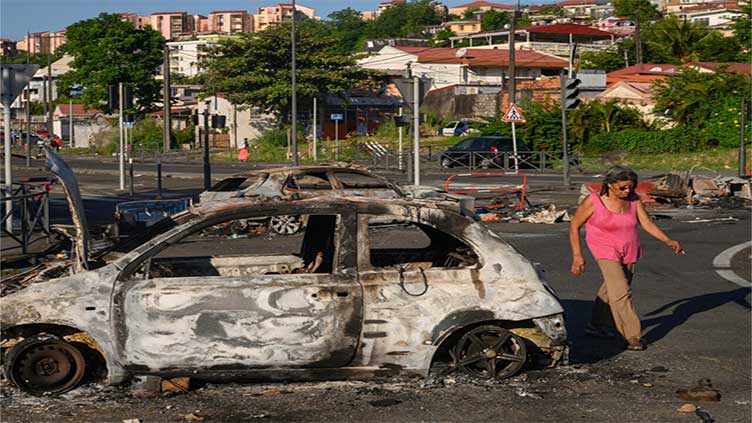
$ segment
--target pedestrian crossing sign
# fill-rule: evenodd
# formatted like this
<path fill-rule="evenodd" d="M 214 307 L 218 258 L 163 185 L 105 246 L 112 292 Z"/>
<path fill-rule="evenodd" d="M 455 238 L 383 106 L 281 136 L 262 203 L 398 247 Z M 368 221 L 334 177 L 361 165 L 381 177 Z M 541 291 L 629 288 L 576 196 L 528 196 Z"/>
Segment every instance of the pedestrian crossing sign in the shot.
<path fill-rule="evenodd" d="M 505 122 L 516 123 L 525 123 L 526 121 L 520 109 L 513 103 L 511 103 L 508 109 L 501 120 Z"/>

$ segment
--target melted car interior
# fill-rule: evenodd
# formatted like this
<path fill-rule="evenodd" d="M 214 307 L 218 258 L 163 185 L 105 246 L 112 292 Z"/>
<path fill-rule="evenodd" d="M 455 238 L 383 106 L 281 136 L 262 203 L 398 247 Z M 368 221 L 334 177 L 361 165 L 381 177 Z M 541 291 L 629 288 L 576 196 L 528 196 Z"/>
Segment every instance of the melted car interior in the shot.
<path fill-rule="evenodd" d="M 189 234 L 144 262 L 138 275 L 143 278 L 170 278 L 212 276 L 239 277 L 253 275 L 308 273 L 331 273 L 335 266 L 337 227 L 339 219 L 337 215 L 311 215 L 306 217 L 307 223 L 304 231 L 293 235 L 284 235 L 272 234 L 269 230 L 268 217 L 257 217 L 232 220 L 210 226 Z M 259 250 L 259 241 L 263 242 L 263 248 Z M 204 252 L 200 256 L 195 253 Z"/>

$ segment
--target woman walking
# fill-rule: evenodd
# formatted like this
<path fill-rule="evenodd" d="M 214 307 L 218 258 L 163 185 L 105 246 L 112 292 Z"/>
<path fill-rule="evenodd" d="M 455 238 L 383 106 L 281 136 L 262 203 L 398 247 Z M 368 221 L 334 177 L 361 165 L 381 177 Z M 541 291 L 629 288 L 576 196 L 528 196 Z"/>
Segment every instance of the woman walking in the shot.
<path fill-rule="evenodd" d="M 571 272 L 577 276 L 584 272 L 585 262 L 580 243 L 580 228 L 584 223 L 586 230 L 586 242 L 602 273 L 603 283 L 598 292 L 593 310 L 593 316 L 586 329 L 586 333 L 598 336 L 609 336 L 609 327 L 614 326 L 627 342 L 627 349 L 640 351 L 645 349 L 645 345 L 641 339 L 641 325 L 633 304 L 630 286 L 636 263 L 642 254 L 638 231 L 638 223 L 647 232 L 674 250 L 676 254 L 686 254 L 678 242 L 668 237 L 652 220 L 634 192 L 638 181 L 636 173 L 630 169 L 616 166 L 608 170 L 599 193 L 591 193 L 579 206 L 570 224 L 569 235 L 573 255 Z"/>

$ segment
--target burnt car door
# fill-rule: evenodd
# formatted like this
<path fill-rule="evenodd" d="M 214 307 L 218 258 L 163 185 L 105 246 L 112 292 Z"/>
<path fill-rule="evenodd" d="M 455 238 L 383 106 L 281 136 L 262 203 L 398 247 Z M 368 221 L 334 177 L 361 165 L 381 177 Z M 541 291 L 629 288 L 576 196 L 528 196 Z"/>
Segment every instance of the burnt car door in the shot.
<path fill-rule="evenodd" d="M 188 224 L 178 228 L 145 252 L 123 271 L 115 299 L 114 324 L 120 327 L 119 348 L 126 368 L 141 372 L 196 371 L 206 372 L 265 368 L 340 367 L 349 363 L 358 344 L 362 314 L 362 292 L 355 276 L 354 239 L 353 216 L 346 214 L 319 210 L 309 215 L 309 223 L 304 233 L 283 237 L 270 235 L 265 226 L 258 224 L 262 215 L 224 211 L 212 214 L 195 225 Z M 275 213 L 289 213 L 293 210 L 277 206 Z"/>

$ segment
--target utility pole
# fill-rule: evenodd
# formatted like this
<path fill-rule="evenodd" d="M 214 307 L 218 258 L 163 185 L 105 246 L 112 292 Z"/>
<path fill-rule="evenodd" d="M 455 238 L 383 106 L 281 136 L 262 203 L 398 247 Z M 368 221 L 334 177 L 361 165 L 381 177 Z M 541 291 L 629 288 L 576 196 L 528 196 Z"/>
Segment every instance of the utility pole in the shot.
<path fill-rule="evenodd" d="M 209 102 L 205 102 L 205 108 L 203 113 L 204 121 L 204 130 L 203 153 L 203 174 L 204 190 L 207 191 L 211 188 L 211 170 L 209 156 Z"/>
<path fill-rule="evenodd" d="M 317 142 L 317 99 L 314 95 L 313 102 L 313 113 L 312 117 L 313 123 L 313 151 L 312 150 L 313 156 L 313 161 L 316 162 L 318 161 Z"/>
<path fill-rule="evenodd" d="M 291 134 L 292 140 L 292 162 L 293 166 L 298 166 L 298 160 L 297 129 L 297 113 L 296 90 L 296 39 L 295 35 L 296 9 L 296 1 L 292 0 L 292 15 L 291 38 L 291 60 L 292 78 L 291 82 L 292 88 L 292 100 L 291 98 L 292 106 L 291 110 L 292 116 Z"/>
<path fill-rule="evenodd" d="M 119 184 L 120 190 L 125 190 L 125 174 L 124 151 L 124 119 L 123 115 L 124 93 L 123 82 L 118 82 L 119 120 Z"/>
<path fill-rule="evenodd" d="M 52 137 L 53 131 L 53 93 L 52 84 L 51 61 L 51 57 L 48 60 L 47 72 L 48 78 L 48 91 L 49 89 L 48 97 L 49 105 L 47 109 L 48 116 L 47 125 L 47 130 L 50 137 Z"/>
<path fill-rule="evenodd" d="M 400 124 L 398 127 L 398 170 L 401 171 L 403 170 L 403 128 L 402 123 L 403 113 L 403 109 L 401 106 L 399 109 Z"/>
<path fill-rule="evenodd" d="M 569 173 L 568 143 L 566 114 L 565 93 L 565 77 L 562 70 L 560 73 L 561 97 L 561 112 L 563 152 L 563 182 L 566 187 L 570 186 Z"/>
<path fill-rule="evenodd" d="M 414 159 L 413 163 L 414 177 L 414 185 L 420 185 L 420 158 L 419 154 L 420 138 L 419 123 L 420 125 L 420 114 L 419 110 L 420 98 L 420 79 L 418 75 L 413 75 L 413 107 L 414 129 Z"/>
<path fill-rule="evenodd" d="M 73 138 L 74 134 L 73 121 L 72 96 L 70 96 L 69 99 L 69 147 L 72 148 L 74 147 L 74 142 Z"/>
<path fill-rule="evenodd" d="M 746 144 L 745 146 L 746 138 L 746 122 L 749 112 L 751 104 L 742 97 L 740 110 L 741 114 L 740 119 L 740 135 L 739 158 L 739 163 L 738 161 L 739 168 L 739 176 L 742 177 L 747 176 L 745 171 L 746 163 Z"/>
<path fill-rule="evenodd" d="M 635 42 L 635 48 L 636 64 L 640 66 L 643 62 L 642 57 L 642 48 L 640 34 L 641 29 L 640 14 L 639 7 L 635 12 L 635 34 L 634 38 Z"/>
<path fill-rule="evenodd" d="M 508 71 L 510 76 L 509 103 L 511 104 L 516 103 L 516 57 L 515 45 L 516 27 L 517 7 L 513 12 L 508 39 L 509 43 L 509 67 Z"/>
<path fill-rule="evenodd" d="M 3 68 L 1 77 L 2 81 L 2 87 L 0 87 L 3 107 L 4 137 L 4 161 L 5 197 L 12 197 L 11 146 L 11 111 L 10 107 L 13 102 L 13 97 L 11 93 L 12 81 L 15 77 L 14 70 L 7 68 Z M 9 199 L 5 204 L 6 231 L 13 234 L 13 201 Z"/>
<path fill-rule="evenodd" d="M 163 152 L 169 152 L 171 145 L 171 105 L 170 100 L 171 96 L 170 69 L 169 48 L 165 42 L 164 51 L 163 70 L 164 80 L 163 101 L 164 105 L 163 109 Z"/>
<path fill-rule="evenodd" d="M 25 117 L 26 115 L 26 149 L 25 153 L 26 157 L 26 167 L 29 168 L 30 167 L 31 137 L 31 123 L 30 96 L 30 92 L 29 85 L 27 85 L 26 88 Z M 28 67 L 30 58 L 28 51 L 26 57 L 26 63 Z M 31 39 L 28 36 L 28 31 L 27 34 L 27 39 Z"/>

